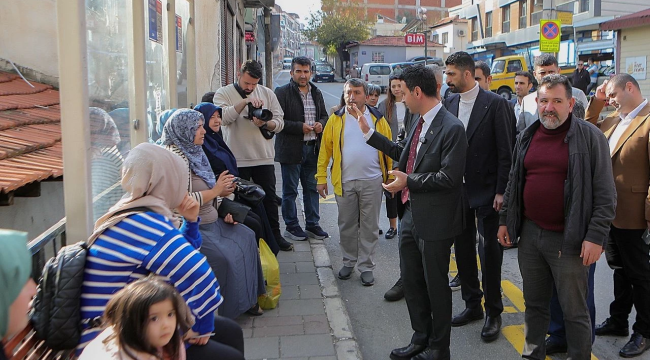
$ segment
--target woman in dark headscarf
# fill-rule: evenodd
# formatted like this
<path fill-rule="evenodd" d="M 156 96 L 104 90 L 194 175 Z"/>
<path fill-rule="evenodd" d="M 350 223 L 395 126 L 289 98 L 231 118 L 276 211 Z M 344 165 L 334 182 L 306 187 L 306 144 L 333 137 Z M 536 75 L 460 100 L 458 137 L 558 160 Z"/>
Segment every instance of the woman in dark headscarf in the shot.
<path fill-rule="evenodd" d="M 257 298 L 266 292 L 257 245 L 255 230 L 251 231 L 246 225 L 247 221 L 242 224 L 229 225 L 224 222 L 234 223 L 229 213 L 224 220 L 219 219 L 218 210 L 221 197 L 227 196 L 233 192 L 232 176 L 222 172 L 218 181 L 202 148 L 205 132 L 203 128 L 203 115 L 199 112 L 189 109 L 179 109 L 169 118 L 164 126 L 160 141 L 164 147 L 183 158 L 188 165 L 189 192 L 200 204 L 199 214 L 201 221 L 199 228 L 203 241 L 200 250 L 206 257 L 221 285 L 221 291 L 224 296 L 224 303 L 219 308 L 219 314 L 232 319 L 248 311 L 255 315 L 261 315 L 261 310 L 257 304 Z M 257 223 L 257 231 L 261 232 L 261 225 Z"/>
<path fill-rule="evenodd" d="M 202 103 L 197 105 L 194 109 L 202 113 L 205 119 L 204 128 L 206 132 L 203 147 L 204 152 L 208 158 L 211 167 L 215 175 L 227 170 L 231 174 L 238 176 L 238 171 L 235 157 L 223 139 L 221 131 L 221 119 L 222 109 L 211 103 Z M 263 227 L 263 237 L 276 256 L 280 249 L 274 236 L 263 205 L 251 206 L 252 213 L 261 223 Z M 235 197 L 235 200 L 249 206 L 251 205 L 242 200 Z M 290 250 L 291 248 L 283 249 L 281 250 Z M 293 247 L 288 241 L 289 246 Z"/>

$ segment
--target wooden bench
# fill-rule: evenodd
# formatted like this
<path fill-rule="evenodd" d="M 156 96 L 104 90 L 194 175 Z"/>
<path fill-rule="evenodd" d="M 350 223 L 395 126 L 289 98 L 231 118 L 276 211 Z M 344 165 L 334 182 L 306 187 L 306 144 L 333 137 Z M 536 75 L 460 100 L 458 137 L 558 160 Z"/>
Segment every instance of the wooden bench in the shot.
<path fill-rule="evenodd" d="M 74 350 L 55 351 L 46 347 L 44 341 L 38 340 L 30 323 L 27 327 L 3 344 L 4 346 L 5 353 L 9 360 L 59 360 L 74 359 Z"/>

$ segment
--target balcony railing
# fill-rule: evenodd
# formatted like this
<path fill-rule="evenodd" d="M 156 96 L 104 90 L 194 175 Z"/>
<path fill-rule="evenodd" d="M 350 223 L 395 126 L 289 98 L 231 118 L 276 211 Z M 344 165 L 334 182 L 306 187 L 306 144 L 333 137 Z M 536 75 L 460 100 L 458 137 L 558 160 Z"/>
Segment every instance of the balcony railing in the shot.
<path fill-rule="evenodd" d="M 28 247 L 32 254 L 32 278 L 36 281 L 38 281 L 45 263 L 58 252 L 60 248 L 67 245 L 67 241 L 65 229 L 66 219 L 64 218 L 57 223 L 28 243 Z"/>

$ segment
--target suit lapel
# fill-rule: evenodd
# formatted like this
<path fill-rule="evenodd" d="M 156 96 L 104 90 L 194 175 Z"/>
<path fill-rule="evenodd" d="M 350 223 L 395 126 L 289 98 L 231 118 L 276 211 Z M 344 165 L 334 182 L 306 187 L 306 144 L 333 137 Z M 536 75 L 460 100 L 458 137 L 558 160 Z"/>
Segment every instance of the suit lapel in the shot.
<path fill-rule="evenodd" d="M 487 96 L 482 89 L 479 88 L 479 92 L 478 94 L 471 113 L 467 127 L 466 133 L 468 142 L 471 140 L 472 136 L 488 112 L 489 104 L 487 100 Z"/>
<path fill-rule="evenodd" d="M 423 157 L 427 152 L 429 148 L 432 144 L 434 139 L 440 132 L 442 128 L 442 120 L 447 112 L 443 107 L 441 107 L 427 130 L 426 134 L 424 134 L 425 142 L 421 145 L 419 150 L 417 154 L 413 169 L 416 170 Z"/>
<path fill-rule="evenodd" d="M 638 127 L 642 125 L 650 115 L 650 104 L 644 107 L 625 130 L 618 141 L 614 150 L 612 156 L 616 154 L 620 150 L 623 145 L 630 137 L 634 133 Z"/>
<path fill-rule="evenodd" d="M 459 107 L 460 95 L 454 95 L 456 96 L 452 96 L 449 100 L 448 107 L 447 106 L 443 106 L 448 111 L 455 116 L 458 117 Z"/>

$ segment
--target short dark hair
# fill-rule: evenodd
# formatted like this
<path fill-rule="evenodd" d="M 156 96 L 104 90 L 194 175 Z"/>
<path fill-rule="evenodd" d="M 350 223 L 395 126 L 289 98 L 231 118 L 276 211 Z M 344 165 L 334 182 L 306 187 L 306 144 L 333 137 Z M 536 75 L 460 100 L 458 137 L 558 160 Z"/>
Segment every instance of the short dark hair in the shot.
<path fill-rule="evenodd" d="M 631 82 L 638 90 L 640 90 L 640 86 L 638 82 L 635 78 L 630 75 L 626 73 L 619 73 L 611 78 L 608 83 L 612 83 L 615 87 L 623 89 L 625 86 L 627 82 Z"/>
<path fill-rule="evenodd" d="M 573 108 L 572 113 L 573 117 L 576 118 L 584 119 L 586 111 L 584 106 L 581 101 L 576 101 Z"/>
<path fill-rule="evenodd" d="M 491 70 L 487 63 L 485 63 L 485 62 L 480 60 L 475 62 L 475 68 L 481 69 L 483 74 L 486 78 L 491 75 Z"/>
<path fill-rule="evenodd" d="M 261 79 L 263 75 L 262 65 L 258 61 L 250 59 L 245 62 L 242 65 L 240 69 L 240 73 L 243 74 L 243 73 L 247 73 L 252 77 L 256 79 Z"/>
<path fill-rule="evenodd" d="M 381 87 L 379 85 L 373 84 L 368 84 L 368 95 L 375 93 L 379 96 L 381 95 L 382 91 Z"/>
<path fill-rule="evenodd" d="M 595 59 L 593 57 L 589 57 L 588 60 L 589 61 L 594 62 Z"/>
<path fill-rule="evenodd" d="M 459 69 L 459 70 L 464 71 L 469 70 L 473 77 L 475 74 L 475 62 L 473 58 L 466 52 L 460 51 L 451 54 L 445 61 L 446 66 L 452 65 Z"/>
<path fill-rule="evenodd" d="M 430 97 L 437 97 L 437 83 L 434 70 L 423 65 L 416 65 L 407 68 L 402 72 L 401 77 L 409 91 L 413 91 L 418 86 L 424 94 Z"/>
<path fill-rule="evenodd" d="M 365 95 L 368 96 L 369 94 L 368 84 L 364 81 L 358 78 L 352 78 L 347 80 L 344 86 L 347 85 L 354 87 L 363 87 Z"/>
<path fill-rule="evenodd" d="M 515 73 L 515 77 L 518 76 L 522 76 L 527 78 L 529 83 L 532 84 L 533 82 L 533 77 L 531 73 L 527 71 L 518 71 Z"/>
<path fill-rule="evenodd" d="M 543 77 L 543 78 L 538 87 L 537 91 L 539 96 L 539 92 L 542 87 L 546 87 L 547 89 L 551 89 L 558 85 L 564 86 L 567 98 L 567 99 L 571 99 L 573 97 L 572 92 L 572 88 L 571 84 L 569 80 L 566 76 L 559 74 L 551 74 Z"/>
<path fill-rule="evenodd" d="M 214 99 L 215 92 L 206 92 L 202 97 L 201 102 L 206 102 L 213 103 L 213 99 Z"/>
<path fill-rule="evenodd" d="M 292 60 L 291 64 L 291 68 L 292 72 L 294 69 L 294 65 L 297 64 L 303 66 L 309 66 L 311 70 L 311 65 L 312 65 L 311 61 L 309 58 L 302 56 L 298 56 L 300 57 L 294 57 Z"/>
<path fill-rule="evenodd" d="M 534 67 L 546 66 L 550 66 L 553 65 L 558 66 L 558 62 L 555 56 L 549 53 L 543 53 L 535 59 L 534 63 Z"/>

